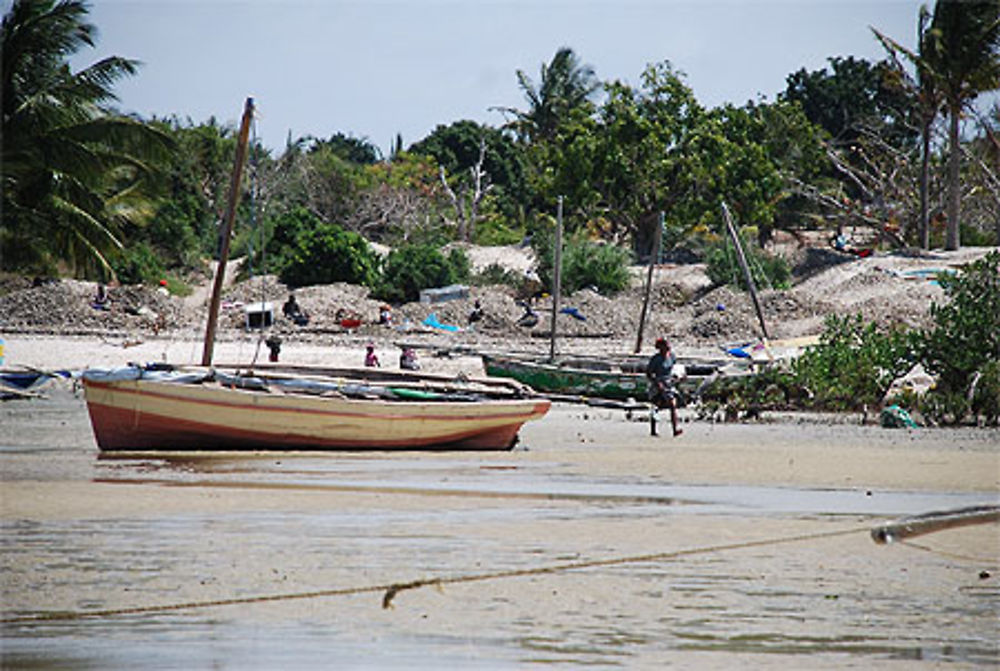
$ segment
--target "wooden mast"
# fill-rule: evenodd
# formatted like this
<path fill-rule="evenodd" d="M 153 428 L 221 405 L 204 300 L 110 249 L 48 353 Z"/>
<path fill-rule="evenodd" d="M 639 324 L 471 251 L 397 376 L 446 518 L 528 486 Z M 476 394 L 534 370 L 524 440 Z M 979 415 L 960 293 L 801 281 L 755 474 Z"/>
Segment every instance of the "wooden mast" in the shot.
<path fill-rule="evenodd" d="M 558 203 L 556 236 L 554 250 L 552 301 L 550 346 L 549 361 L 554 361 L 556 352 L 557 322 L 557 315 L 560 309 L 561 283 L 562 253 L 563 223 L 563 196 L 558 196 Z"/>
<path fill-rule="evenodd" d="M 658 224 L 654 234 L 653 246 L 648 268 L 646 285 L 638 329 L 637 339 L 634 352 L 636 354 L 640 353 L 643 342 L 645 323 L 650 299 L 653 277 L 655 266 L 659 259 L 662 243 L 662 236 L 665 217 L 665 213 L 661 211 L 658 218 Z"/>
<path fill-rule="evenodd" d="M 734 225 L 728 208 L 723 201 L 722 208 L 727 229 L 730 236 L 736 249 L 737 257 L 741 267 L 750 292 L 753 304 L 758 318 L 765 343 L 769 338 L 761 308 L 758 299 L 755 286 L 752 277 L 742 245 Z"/>
<path fill-rule="evenodd" d="M 249 134 L 254 108 L 253 98 L 247 97 L 239 132 L 234 169 L 232 175 L 226 217 L 221 235 L 221 244 L 218 264 L 215 275 L 212 295 L 210 301 L 208 321 L 206 330 L 202 362 L 202 366 L 210 366 L 212 362 L 216 330 L 226 267 L 228 260 L 232 233 L 237 206 L 239 201 L 242 173 L 247 151 Z"/>

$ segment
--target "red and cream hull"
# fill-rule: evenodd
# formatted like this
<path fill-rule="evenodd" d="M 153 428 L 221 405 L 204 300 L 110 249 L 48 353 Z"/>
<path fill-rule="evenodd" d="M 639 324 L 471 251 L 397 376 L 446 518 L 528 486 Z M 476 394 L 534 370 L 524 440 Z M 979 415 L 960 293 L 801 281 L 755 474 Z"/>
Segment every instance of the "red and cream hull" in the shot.
<path fill-rule="evenodd" d="M 514 446 L 518 431 L 524 422 L 544 416 L 551 404 L 546 399 L 512 399 L 450 402 L 427 402 L 354 399 L 243 390 L 216 385 L 190 385 L 154 380 L 83 380 L 86 400 L 98 446 L 103 450 L 186 450 L 355 449 L 359 450 L 434 449 L 503 450 Z"/>

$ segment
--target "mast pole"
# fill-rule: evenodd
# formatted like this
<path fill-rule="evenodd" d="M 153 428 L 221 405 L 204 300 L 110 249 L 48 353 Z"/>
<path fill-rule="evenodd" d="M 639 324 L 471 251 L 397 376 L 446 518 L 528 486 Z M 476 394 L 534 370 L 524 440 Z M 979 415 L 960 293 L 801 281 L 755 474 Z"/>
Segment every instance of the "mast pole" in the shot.
<path fill-rule="evenodd" d="M 210 366 L 212 362 L 214 343 L 226 266 L 228 262 L 231 236 L 240 195 L 240 187 L 243 168 L 247 151 L 249 132 L 254 109 L 253 98 L 247 97 L 239 133 L 234 169 L 232 175 L 226 217 L 221 235 L 220 257 L 215 275 L 208 316 L 202 361 L 202 366 Z"/>
<path fill-rule="evenodd" d="M 723 201 L 722 206 L 724 217 L 728 232 L 732 240 L 737 252 L 737 257 L 740 264 L 751 295 L 752 301 L 759 321 L 765 344 L 769 337 L 760 305 L 758 299 L 755 286 L 752 277 L 742 245 L 734 225 L 728 208 Z"/>
<path fill-rule="evenodd" d="M 550 353 L 549 357 L 550 361 L 555 360 L 556 344 L 557 315 L 559 310 L 561 289 L 561 268 L 563 225 L 563 196 L 559 195 L 558 199 L 556 237 L 554 251 L 554 271 L 552 295 L 553 298 L 551 320 Z"/>
<path fill-rule="evenodd" d="M 645 323 L 650 299 L 653 276 L 655 265 L 659 259 L 662 243 L 662 235 L 665 218 L 665 214 L 662 210 L 659 214 L 658 225 L 654 235 L 653 247 L 648 268 L 646 286 L 638 329 L 637 339 L 634 352 L 636 354 L 640 353 L 643 341 Z"/>

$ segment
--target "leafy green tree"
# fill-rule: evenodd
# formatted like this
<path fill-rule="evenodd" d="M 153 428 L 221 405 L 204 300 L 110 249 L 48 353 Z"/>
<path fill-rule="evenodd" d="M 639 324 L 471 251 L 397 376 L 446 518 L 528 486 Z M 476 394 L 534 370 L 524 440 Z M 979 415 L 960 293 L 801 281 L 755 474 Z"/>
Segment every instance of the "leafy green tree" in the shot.
<path fill-rule="evenodd" d="M 307 137 L 306 142 L 311 142 L 310 152 L 319 151 L 323 149 L 328 149 L 341 158 L 349 162 L 361 165 L 371 165 L 381 160 L 381 151 L 368 140 L 358 138 L 338 132 L 331 136 L 329 140 L 317 140 Z"/>
<path fill-rule="evenodd" d="M 617 81 L 605 85 L 607 96 L 593 120 L 582 118 L 561 128 L 562 151 L 549 153 L 545 173 L 552 176 L 544 186 L 552 195 L 564 193 L 572 204 L 571 217 L 606 239 L 631 240 L 640 257 L 649 249 L 661 210 L 665 215 L 667 248 L 694 234 L 708 234 L 721 228 L 720 202 L 726 198 L 747 225 L 770 226 L 774 216 L 774 203 L 779 200 L 782 182 L 766 147 L 756 140 L 765 130 L 761 122 L 749 113 L 731 108 L 707 112 L 697 102 L 692 91 L 668 62 L 647 66 L 639 89 Z"/>
<path fill-rule="evenodd" d="M 960 120 L 966 106 L 982 93 L 1000 89 L 1000 0 L 976 0 L 965 2 L 954 0 L 937 0 L 930 30 L 930 44 L 926 56 L 930 69 L 943 97 L 949 118 L 949 147 L 946 248 L 951 251 L 960 247 L 960 204 L 961 192 L 960 171 L 961 153 Z"/>
<path fill-rule="evenodd" d="M 915 136 L 910 118 L 912 109 L 906 94 L 891 84 L 893 65 L 884 61 L 873 64 L 863 59 L 834 57 L 828 59 L 830 70 L 826 69 L 808 72 L 804 68 L 788 76 L 786 89 L 778 98 L 800 104 L 808 119 L 826 130 L 837 146 L 849 147 L 856 142 L 865 126 L 885 127 L 883 133 L 894 147 L 908 147 L 914 142 Z"/>
<path fill-rule="evenodd" d="M 169 146 L 167 138 L 141 122 L 111 113 L 105 106 L 115 99 L 111 86 L 117 81 L 136 72 L 137 62 L 113 55 L 77 72 L 72 72 L 66 59 L 85 46 L 94 46 L 95 27 L 86 22 L 87 6 L 79 0 L 14 0 L 0 30 L 2 74 L 2 123 L 0 127 L 3 205 L 0 247 L 5 265 L 51 271 L 61 261 L 83 274 L 112 272 L 109 258 L 123 249 L 119 234 L 123 221 L 143 221 L 151 212 L 148 195 L 154 191 L 156 173 L 151 162 Z"/>
<path fill-rule="evenodd" d="M 375 294 L 384 301 L 395 302 L 414 301 L 418 299 L 420 291 L 424 289 L 446 286 L 465 281 L 469 278 L 470 265 L 467 256 L 459 249 L 452 249 L 446 257 L 437 246 L 424 244 L 412 244 L 402 246 L 392 251 L 385 260 L 381 280 Z"/>
<path fill-rule="evenodd" d="M 297 236 L 295 246 L 279 274 L 282 281 L 294 287 L 342 282 L 374 287 L 378 278 L 378 257 L 364 238 L 335 224 L 321 223 L 309 228 Z"/>

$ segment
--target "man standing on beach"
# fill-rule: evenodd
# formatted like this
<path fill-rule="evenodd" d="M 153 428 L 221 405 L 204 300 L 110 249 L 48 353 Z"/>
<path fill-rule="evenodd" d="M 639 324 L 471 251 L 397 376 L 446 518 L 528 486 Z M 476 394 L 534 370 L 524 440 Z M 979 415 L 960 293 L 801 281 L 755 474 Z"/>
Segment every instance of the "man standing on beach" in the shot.
<path fill-rule="evenodd" d="M 647 365 L 646 374 L 649 384 L 649 398 L 656 408 L 651 413 L 651 435 L 658 435 L 656 429 L 656 409 L 669 407 L 671 411 L 671 418 L 673 433 L 675 437 L 684 432 L 678 426 L 677 403 L 677 391 L 673 374 L 673 369 L 676 359 L 667 340 L 661 337 L 654 343 L 657 351 L 650 359 Z"/>

